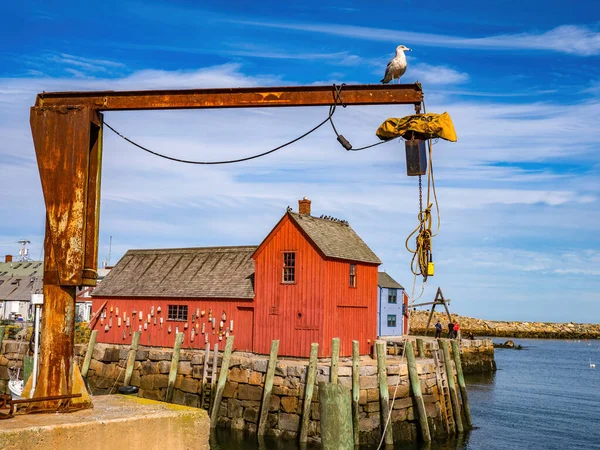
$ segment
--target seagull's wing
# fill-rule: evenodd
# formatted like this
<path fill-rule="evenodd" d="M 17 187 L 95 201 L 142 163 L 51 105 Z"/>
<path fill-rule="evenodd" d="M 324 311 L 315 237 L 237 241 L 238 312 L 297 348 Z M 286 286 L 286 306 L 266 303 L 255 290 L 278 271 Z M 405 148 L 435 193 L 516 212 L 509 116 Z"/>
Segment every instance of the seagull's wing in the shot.
<path fill-rule="evenodd" d="M 385 71 L 384 77 L 381 81 L 381 83 L 389 83 L 393 78 L 393 65 L 394 60 L 392 59 L 388 64 Z"/>

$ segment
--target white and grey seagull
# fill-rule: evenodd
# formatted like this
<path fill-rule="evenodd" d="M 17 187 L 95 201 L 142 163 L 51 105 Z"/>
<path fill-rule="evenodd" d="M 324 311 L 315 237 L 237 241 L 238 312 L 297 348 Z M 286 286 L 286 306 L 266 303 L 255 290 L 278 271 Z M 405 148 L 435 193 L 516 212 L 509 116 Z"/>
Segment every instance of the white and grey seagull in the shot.
<path fill-rule="evenodd" d="M 412 51 L 411 49 L 403 45 L 399 45 L 396 49 L 396 55 L 387 65 L 384 77 L 381 82 L 385 84 L 395 79 L 398 79 L 398 84 L 400 81 L 400 77 L 406 72 L 407 66 L 407 62 L 406 57 L 404 53 L 406 51 Z"/>

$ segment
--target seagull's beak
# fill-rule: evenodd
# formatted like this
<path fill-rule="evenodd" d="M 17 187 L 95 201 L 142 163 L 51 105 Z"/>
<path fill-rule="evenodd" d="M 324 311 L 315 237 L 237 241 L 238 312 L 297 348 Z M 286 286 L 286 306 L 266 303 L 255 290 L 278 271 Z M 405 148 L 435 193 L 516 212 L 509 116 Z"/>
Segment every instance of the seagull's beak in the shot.
<path fill-rule="evenodd" d="M 412 49 L 408 48 L 405 49 L 408 51 L 412 51 Z"/>

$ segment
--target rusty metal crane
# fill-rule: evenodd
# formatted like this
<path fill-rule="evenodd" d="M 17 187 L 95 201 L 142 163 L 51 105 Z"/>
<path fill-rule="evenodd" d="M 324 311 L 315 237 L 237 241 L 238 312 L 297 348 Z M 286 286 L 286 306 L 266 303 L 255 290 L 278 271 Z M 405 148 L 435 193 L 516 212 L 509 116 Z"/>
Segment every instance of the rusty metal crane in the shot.
<path fill-rule="evenodd" d="M 342 100 L 344 105 L 413 104 L 418 113 L 423 97 L 420 84 L 400 84 L 396 85 L 345 85 L 342 94 L 331 86 L 257 87 L 252 88 L 106 92 L 75 92 L 39 93 L 31 110 L 30 121 L 46 209 L 46 226 L 44 248 L 44 296 L 40 366 L 39 377 L 32 398 L 55 397 L 50 399 L 33 403 L 30 409 L 40 411 L 91 407 L 91 403 L 78 368 L 73 362 L 76 288 L 80 286 L 95 286 L 97 277 L 98 237 L 102 149 L 103 111 L 134 110 L 230 108 L 303 106 L 331 106 Z M 79 395 L 75 397 L 56 399 L 56 396 Z"/>

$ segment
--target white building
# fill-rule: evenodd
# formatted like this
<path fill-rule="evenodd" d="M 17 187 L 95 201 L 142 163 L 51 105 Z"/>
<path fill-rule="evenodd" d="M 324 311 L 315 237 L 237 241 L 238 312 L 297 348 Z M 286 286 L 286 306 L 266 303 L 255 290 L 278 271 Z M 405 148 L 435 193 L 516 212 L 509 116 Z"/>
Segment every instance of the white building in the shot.
<path fill-rule="evenodd" d="M 407 325 L 407 317 L 408 297 L 403 287 L 385 272 L 378 272 L 378 336 L 398 336 L 402 335 Z"/>

